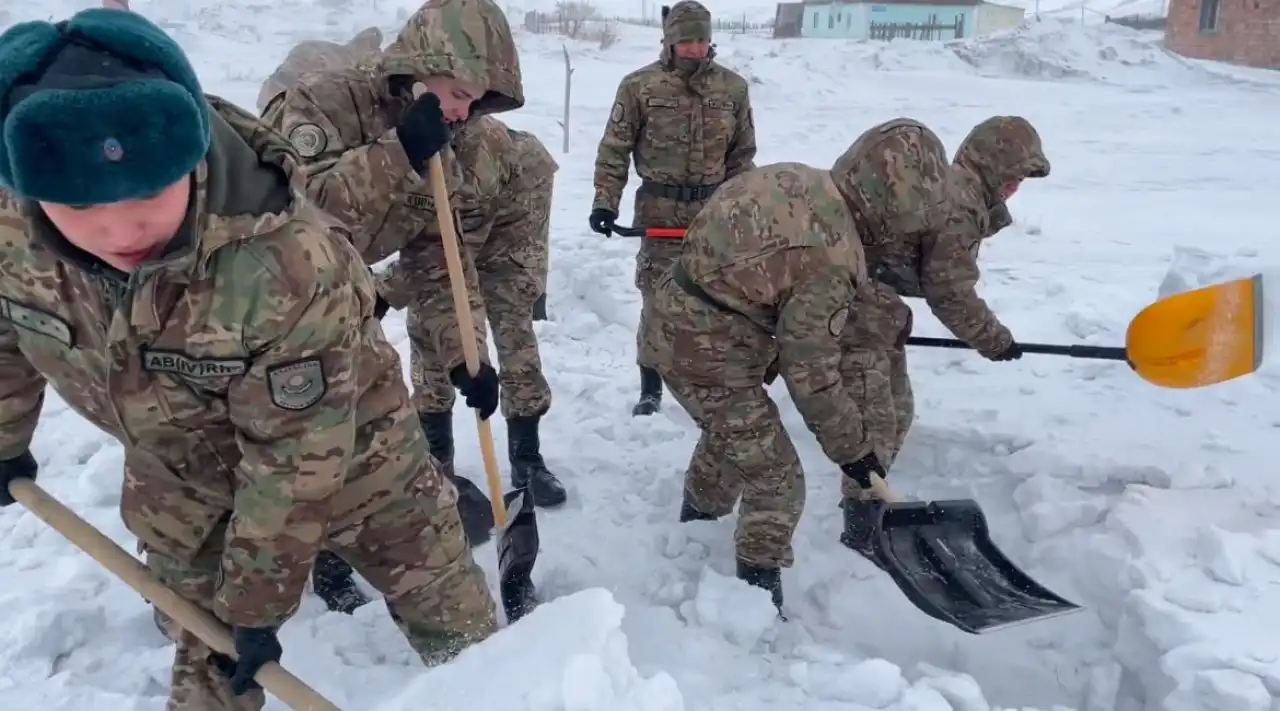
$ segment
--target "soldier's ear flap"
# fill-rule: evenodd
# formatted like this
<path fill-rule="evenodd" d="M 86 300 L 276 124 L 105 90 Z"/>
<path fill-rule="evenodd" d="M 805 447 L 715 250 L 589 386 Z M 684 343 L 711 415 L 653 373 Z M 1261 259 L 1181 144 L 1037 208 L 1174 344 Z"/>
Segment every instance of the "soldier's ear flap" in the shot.
<path fill-rule="evenodd" d="M 670 12 L 670 6 L 665 5 L 661 7 L 661 21 L 665 22 Z"/>

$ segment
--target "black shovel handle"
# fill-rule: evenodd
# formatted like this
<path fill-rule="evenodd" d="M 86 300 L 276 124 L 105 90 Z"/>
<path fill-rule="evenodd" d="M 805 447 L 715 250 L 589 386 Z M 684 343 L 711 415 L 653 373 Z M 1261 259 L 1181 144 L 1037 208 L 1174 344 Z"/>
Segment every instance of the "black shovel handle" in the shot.
<path fill-rule="evenodd" d="M 1066 345 L 1031 343 L 1018 343 L 1020 349 L 1025 353 L 1068 356 L 1069 357 L 1095 360 L 1128 361 L 1126 349 L 1121 347 L 1114 347 L 1079 345 Z M 960 349 L 973 349 L 967 343 L 954 339 L 923 337 L 909 337 L 906 345 L 930 347 Z"/>

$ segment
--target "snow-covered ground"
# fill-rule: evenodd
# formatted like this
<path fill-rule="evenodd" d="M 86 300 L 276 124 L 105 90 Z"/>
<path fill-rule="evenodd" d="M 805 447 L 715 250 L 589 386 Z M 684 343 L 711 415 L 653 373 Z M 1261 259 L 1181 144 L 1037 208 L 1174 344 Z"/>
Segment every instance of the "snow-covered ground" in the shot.
<path fill-rule="evenodd" d="M 928 498 L 975 498 L 985 508 L 996 540 L 1027 570 L 1089 611 L 977 638 L 919 614 L 884 576 L 838 543 L 838 475 L 775 386 L 808 470 L 809 502 L 797 536 L 797 564 L 785 573 L 789 622 L 776 621 L 763 594 L 732 580 L 732 521 L 677 525 L 681 479 L 697 430 L 673 402 L 651 419 L 628 414 L 638 386 L 632 351 L 639 299 L 632 284 L 634 241 L 601 239 L 586 230 L 595 147 L 619 77 L 655 56 L 657 32 L 624 27 L 623 42 L 607 51 L 571 44 L 574 87 L 571 153 L 561 154 L 562 56 L 559 38 L 519 36 L 529 105 L 506 120 L 540 135 L 559 159 L 548 322 L 538 328 L 555 402 L 546 426 L 545 453 L 572 490 L 566 509 L 541 513 L 544 546 L 535 579 L 554 601 L 446 667 L 424 672 L 378 604 L 349 617 L 328 613 L 313 596 L 284 630 L 285 665 L 345 709 L 536 711 L 903 710 L 1276 711 L 1280 704 L 1280 453 L 1274 370 L 1199 391 L 1161 391 L 1139 380 L 1125 366 L 1033 356 L 1000 365 L 958 352 L 912 352 L 919 417 L 892 480 L 905 494 Z M 866 126 L 901 114 L 923 119 L 954 147 L 974 123 L 992 114 L 1022 114 L 1039 126 L 1054 168 L 1050 179 L 1028 183 L 1011 203 L 1017 223 L 983 249 L 984 293 L 1022 341 L 1120 345 L 1128 319 L 1162 292 L 1280 263 L 1275 240 L 1280 76 L 1188 61 L 1167 55 L 1151 37 L 1120 29 L 1046 22 L 1008 36 L 953 45 L 803 42 L 727 36 L 719 41 L 722 60 L 751 77 L 762 163 L 794 159 L 827 166 Z M 163 708 L 171 653 L 143 601 L 31 516 L 14 507 L 0 512 L 0 709 L 151 711 Z M 259 85 L 296 39 L 345 38 L 372 21 L 392 33 L 411 0 L 370 0 L 334 11 L 293 0 L 254 4 L 150 1 L 135 8 L 165 24 L 192 53 L 208 89 L 251 107 Z M 44 486 L 131 551 L 134 544 L 117 517 L 122 452 L 51 395 L 34 445 Z M 481 477 L 470 412 L 458 408 L 460 471 Z M 55 3 L 35 10 L 10 6 L 8 20 L 65 16 L 72 7 Z M 946 335 L 925 309 L 917 309 L 918 335 Z M 402 314 L 391 314 L 385 329 L 406 354 Z M 476 552 L 492 578 L 496 559 L 491 543 Z"/>

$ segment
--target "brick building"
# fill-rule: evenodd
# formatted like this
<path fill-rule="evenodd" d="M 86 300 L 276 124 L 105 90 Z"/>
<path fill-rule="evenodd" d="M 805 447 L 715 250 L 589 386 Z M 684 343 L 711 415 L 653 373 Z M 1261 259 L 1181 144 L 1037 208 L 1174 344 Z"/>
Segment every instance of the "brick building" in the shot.
<path fill-rule="evenodd" d="M 1186 57 L 1223 61 L 1256 67 L 1280 69 L 1280 0 L 1169 0 L 1166 44 L 1169 49 Z"/>

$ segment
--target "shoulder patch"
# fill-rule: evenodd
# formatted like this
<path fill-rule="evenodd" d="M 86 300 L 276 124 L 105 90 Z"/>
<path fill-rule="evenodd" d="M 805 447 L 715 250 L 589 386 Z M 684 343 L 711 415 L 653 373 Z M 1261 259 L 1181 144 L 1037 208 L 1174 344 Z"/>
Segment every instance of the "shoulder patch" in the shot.
<path fill-rule="evenodd" d="M 74 332 L 70 323 L 57 315 L 25 305 L 6 297 L 0 297 L 0 316 L 16 326 L 52 339 L 68 348 L 75 347 Z"/>
<path fill-rule="evenodd" d="M 850 311 L 849 307 L 842 307 L 836 311 L 829 317 L 828 324 L 829 333 L 834 337 L 839 337 L 846 326 Z"/>
<path fill-rule="evenodd" d="M 288 139 L 301 156 L 305 158 L 312 158 L 321 154 L 327 146 L 327 138 L 323 129 L 318 125 L 311 123 L 306 123 L 295 126 L 288 135 Z"/>
<path fill-rule="evenodd" d="M 615 101 L 612 108 L 611 115 L 611 120 L 616 123 L 621 123 L 625 117 L 625 110 L 621 102 Z"/>
<path fill-rule="evenodd" d="M 272 403 L 285 410 L 300 411 L 308 409 L 321 400 L 327 391 L 327 381 L 321 360 L 317 358 L 308 358 L 270 367 L 267 372 L 267 383 Z"/>

